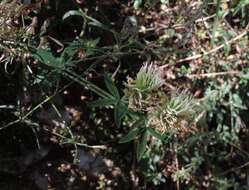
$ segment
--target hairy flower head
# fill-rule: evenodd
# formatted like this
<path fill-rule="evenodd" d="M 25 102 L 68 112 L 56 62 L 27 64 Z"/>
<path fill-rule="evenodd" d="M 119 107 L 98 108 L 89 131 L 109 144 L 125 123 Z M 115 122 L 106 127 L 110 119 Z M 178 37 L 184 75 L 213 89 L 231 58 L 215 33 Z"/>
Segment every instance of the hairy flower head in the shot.
<path fill-rule="evenodd" d="M 191 126 L 194 122 L 199 112 L 199 108 L 198 107 L 197 102 L 190 93 L 189 94 L 186 90 L 182 91 L 177 90 L 179 91 L 172 92 L 170 96 L 163 99 L 161 101 L 149 114 L 150 122 L 150 127 L 155 128 L 157 131 L 162 132 L 171 131 L 178 132 L 182 132 L 182 131 L 186 132 L 190 130 Z"/>
<path fill-rule="evenodd" d="M 127 88 L 129 88 L 135 90 L 139 92 L 149 92 L 157 89 L 163 84 L 163 80 L 161 76 L 161 73 L 158 67 L 154 66 L 151 63 L 150 65 L 146 64 L 145 65 L 141 67 L 141 68 L 137 74 L 136 79 L 134 79 L 128 78 L 128 83 L 126 84 Z"/>
<path fill-rule="evenodd" d="M 128 76 L 128 80 L 125 85 L 126 87 L 125 91 L 125 95 L 128 99 L 129 103 L 129 108 L 137 112 L 145 112 L 156 104 L 158 100 L 157 98 L 158 88 L 163 84 L 163 80 L 161 76 L 161 73 L 158 67 L 151 65 L 146 64 L 141 67 L 141 68 L 137 74 L 135 79 L 129 78 Z"/>

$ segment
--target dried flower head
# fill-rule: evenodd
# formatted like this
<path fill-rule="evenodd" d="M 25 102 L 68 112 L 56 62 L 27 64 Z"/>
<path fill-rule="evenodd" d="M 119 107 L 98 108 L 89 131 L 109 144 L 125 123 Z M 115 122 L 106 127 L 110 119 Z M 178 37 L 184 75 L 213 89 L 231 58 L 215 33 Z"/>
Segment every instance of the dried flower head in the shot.
<path fill-rule="evenodd" d="M 148 118 L 147 127 L 150 127 L 161 133 L 169 132 L 173 132 L 175 134 L 180 134 L 183 136 L 193 129 L 193 124 L 194 124 L 200 110 L 196 100 L 194 98 L 188 91 L 184 90 L 177 90 L 172 92 L 168 95 L 163 92 L 158 91 L 159 87 L 163 84 L 163 80 L 161 76 L 161 73 L 158 68 L 152 65 L 145 64 L 139 71 L 135 79 L 128 78 L 128 82 L 126 84 L 125 95 L 127 98 L 129 103 L 128 107 L 133 111 L 138 112 L 145 114 Z"/>
<path fill-rule="evenodd" d="M 21 54 L 22 54 L 24 47 L 25 39 L 26 39 L 30 36 L 30 32 L 32 33 L 28 27 L 26 31 L 26 29 L 25 22 L 23 22 L 24 16 L 28 15 L 28 13 L 33 9 L 27 5 L 25 5 L 16 0 L 4 0 L 0 2 L 0 49 L 1 53 L 4 53 L 6 57 L 11 56 L 15 56 Z"/>
<path fill-rule="evenodd" d="M 190 120 L 195 114 L 197 105 L 195 100 L 191 94 L 187 91 L 186 90 L 180 91 L 179 90 L 172 93 L 171 94 L 169 102 L 166 105 L 166 109 L 174 115 L 175 115 L 178 117 L 184 118 L 188 120 Z"/>
<path fill-rule="evenodd" d="M 196 101 L 191 94 L 184 90 L 185 91 L 181 91 L 177 90 L 179 91 L 172 92 L 169 98 L 162 98 L 161 102 L 149 113 L 150 122 L 149 126 L 156 129 L 157 131 L 161 132 L 172 131 L 177 133 L 178 132 L 186 132 L 190 130 L 193 123 L 199 112 L 199 109 Z"/>

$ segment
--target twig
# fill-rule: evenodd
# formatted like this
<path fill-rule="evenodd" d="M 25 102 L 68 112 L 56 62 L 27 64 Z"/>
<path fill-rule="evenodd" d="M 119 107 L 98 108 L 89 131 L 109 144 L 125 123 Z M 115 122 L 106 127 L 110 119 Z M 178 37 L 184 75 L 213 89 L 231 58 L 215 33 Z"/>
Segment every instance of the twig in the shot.
<path fill-rule="evenodd" d="M 178 63 L 186 62 L 201 58 L 204 56 L 209 55 L 216 52 L 221 49 L 224 48 L 225 45 L 224 44 L 220 45 L 209 51 L 201 54 L 199 54 L 192 56 L 181 59 L 175 62 Z M 243 32 L 235 37 L 228 41 L 227 41 L 226 45 L 229 44 L 231 44 L 247 35 L 249 26 L 249 24 L 244 31 L 245 32 Z M 163 69 L 167 67 L 169 65 L 165 64 L 160 67 L 160 69 Z"/>
<path fill-rule="evenodd" d="M 60 48 L 60 49 L 57 50 L 58 53 L 62 51 L 64 49 L 64 45 L 58 40 L 54 38 L 53 37 L 48 35 L 47 37 L 61 47 Z"/>
<path fill-rule="evenodd" d="M 22 121 L 23 121 L 35 111 L 38 109 L 44 104 L 48 102 L 53 98 L 54 98 L 57 93 L 54 94 L 48 97 L 37 105 L 31 110 L 22 117 L 19 118 L 7 124 L 2 127 L 0 127 L 0 131 L 5 129 L 9 127 Z M 64 90 L 74 82 L 75 81 L 71 82 L 66 85 L 58 91 L 58 93 L 62 92 Z"/>
<path fill-rule="evenodd" d="M 240 71 L 225 71 L 227 72 L 222 72 L 210 73 L 194 74 L 192 74 L 186 75 L 186 77 L 191 79 L 194 78 L 204 78 L 220 76 L 229 75 L 237 75 L 241 73 Z"/>
<path fill-rule="evenodd" d="M 132 182 L 132 190 L 136 190 L 138 185 L 138 178 L 136 174 L 136 160 L 137 162 L 136 155 L 137 143 L 136 139 L 133 143 L 133 149 L 134 153 L 133 154 L 132 165 L 132 169 L 130 173 Z"/>
<path fill-rule="evenodd" d="M 179 170 L 179 163 L 177 154 L 178 154 L 177 148 L 175 144 L 174 149 L 174 153 L 175 161 L 175 165 L 178 172 Z M 179 179 L 177 179 L 176 184 L 176 189 L 179 190 L 180 190 L 180 183 Z"/>
<path fill-rule="evenodd" d="M 241 169 L 248 166 L 249 164 L 249 162 L 244 163 L 243 165 L 233 168 L 230 169 L 222 173 L 221 175 L 224 175 L 228 173 L 233 172 L 237 170 Z"/>
<path fill-rule="evenodd" d="M 107 149 L 107 146 L 105 145 L 90 145 L 82 143 L 76 142 L 72 142 L 70 141 L 71 139 L 64 136 L 55 132 L 51 132 L 52 134 L 57 136 L 67 141 L 63 144 L 72 144 L 85 147 L 87 148 L 98 149 Z M 73 138 L 72 134 L 71 135 Z"/>
<path fill-rule="evenodd" d="M 5 57 L 5 55 L 3 53 L 0 58 L 0 62 L 2 62 L 2 61 Z"/>
<path fill-rule="evenodd" d="M 192 56 L 182 59 L 178 60 L 177 63 L 186 62 L 186 61 L 190 61 L 201 58 L 201 57 L 214 53 L 223 48 L 224 48 L 225 45 L 223 44 L 221 45 L 220 45 L 209 51 L 202 54 L 199 54 Z M 227 40 L 227 44 L 229 44 L 233 43 L 238 40 L 242 38 L 247 35 L 248 29 L 248 27 L 247 27 L 244 32 L 243 32 L 237 36 L 228 41 Z"/>
<path fill-rule="evenodd" d="M 118 67 L 117 67 L 112 75 L 112 79 L 114 79 L 118 72 L 121 66 L 120 60 L 119 63 Z"/>
<path fill-rule="evenodd" d="M 205 17 L 203 17 L 199 19 L 195 20 L 195 23 L 206 21 L 210 19 L 215 17 L 216 16 L 214 13 L 213 15 Z"/>
<path fill-rule="evenodd" d="M 14 109 L 16 107 L 13 105 L 0 105 L 0 109 Z"/>

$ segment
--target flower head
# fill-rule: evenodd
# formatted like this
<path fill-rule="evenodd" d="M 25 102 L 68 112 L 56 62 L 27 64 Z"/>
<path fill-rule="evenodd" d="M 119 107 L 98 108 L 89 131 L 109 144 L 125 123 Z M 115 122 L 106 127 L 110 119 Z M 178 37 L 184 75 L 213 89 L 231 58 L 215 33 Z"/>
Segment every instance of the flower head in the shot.
<path fill-rule="evenodd" d="M 163 79 L 162 79 L 160 70 L 156 66 L 145 64 L 145 65 L 141 67 L 141 68 L 137 74 L 136 79 L 134 79 L 128 78 L 128 82 L 126 85 L 128 88 L 133 89 L 140 92 L 149 92 L 158 89 L 163 83 Z"/>
<path fill-rule="evenodd" d="M 186 91 L 187 90 L 181 91 L 177 90 L 179 91 L 172 92 L 170 96 L 166 98 L 166 97 L 162 99 L 161 100 L 155 108 L 149 113 L 150 121 L 150 126 L 161 132 L 171 131 L 180 132 L 185 131 L 185 132 L 189 131 L 197 116 L 199 112 L 199 108 L 196 101 L 191 94 Z"/>

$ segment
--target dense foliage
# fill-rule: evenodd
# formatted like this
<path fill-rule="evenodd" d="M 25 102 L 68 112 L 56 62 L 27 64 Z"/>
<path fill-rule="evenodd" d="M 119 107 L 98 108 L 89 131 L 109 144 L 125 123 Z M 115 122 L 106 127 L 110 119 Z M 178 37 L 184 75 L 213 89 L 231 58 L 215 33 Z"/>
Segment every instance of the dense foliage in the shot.
<path fill-rule="evenodd" d="M 176 189 L 194 189 L 241 190 L 249 188 L 249 129 L 249 68 L 249 0 L 243 0 L 35 0 L 0 0 L 0 130 L 0 189 L 59 189 Z"/>

